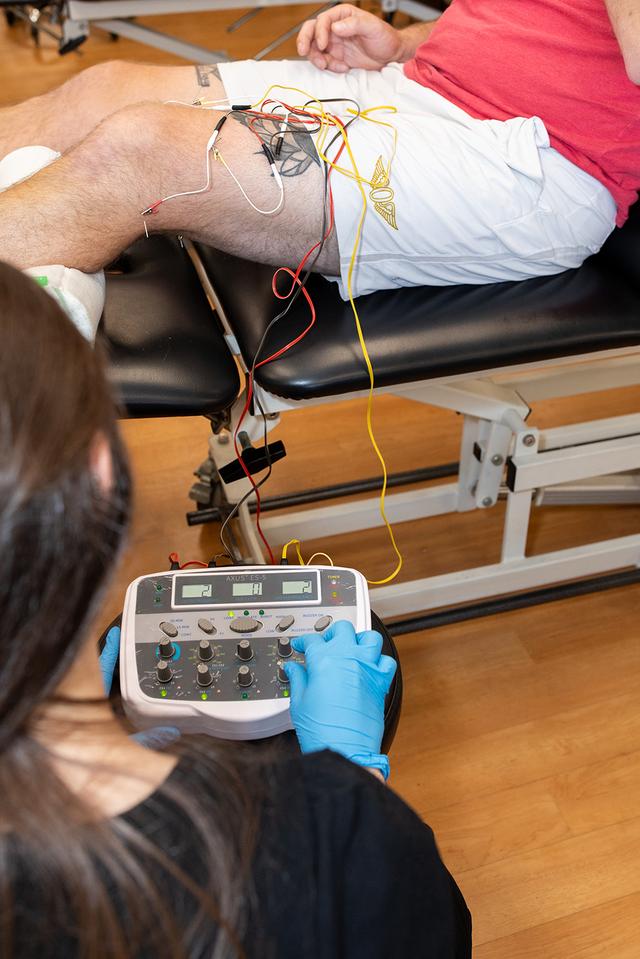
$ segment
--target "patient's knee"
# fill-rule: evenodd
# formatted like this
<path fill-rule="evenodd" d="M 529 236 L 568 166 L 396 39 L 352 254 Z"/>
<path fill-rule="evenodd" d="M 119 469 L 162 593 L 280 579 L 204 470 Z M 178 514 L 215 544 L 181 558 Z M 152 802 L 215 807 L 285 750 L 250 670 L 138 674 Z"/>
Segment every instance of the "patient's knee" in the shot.
<path fill-rule="evenodd" d="M 116 90 L 131 84 L 137 69 L 136 65 L 120 60 L 112 60 L 90 66 L 78 74 L 73 78 L 74 82 L 84 87 L 85 90 L 91 89 L 93 93 L 101 98 L 108 98 L 113 95 Z"/>
<path fill-rule="evenodd" d="M 138 156 L 142 162 L 146 158 L 152 160 L 158 149 L 168 144 L 172 126 L 171 119 L 166 114 L 168 109 L 160 103 L 144 102 L 123 107 L 105 118 L 94 131 L 92 138 L 100 144 L 100 149 L 103 155 L 123 158 L 127 156 Z M 173 125 L 173 136 L 177 135 L 174 123 Z"/>

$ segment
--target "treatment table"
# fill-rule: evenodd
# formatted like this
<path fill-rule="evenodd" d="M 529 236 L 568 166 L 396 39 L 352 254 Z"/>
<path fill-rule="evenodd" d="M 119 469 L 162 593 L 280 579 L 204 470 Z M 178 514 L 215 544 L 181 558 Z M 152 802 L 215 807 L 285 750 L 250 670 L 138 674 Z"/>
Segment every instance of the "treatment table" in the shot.
<path fill-rule="evenodd" d="M 490 509 L 507 499 L 499 562 L 372 588 L 372 606 L 395 633 L 610 586 L 640 582 L 640 530 L 570 548 L 529 555 L 526 542 L 533 508 L 541 503 L 640 503 L 640 413 L 578 422 L 548 430 L 539 429 L 531 417 L 531 404 L 542 399 L 583 395 L 624 386 L 640 386 L 640 209 L 637 204 L 628 223 L 578 270 L 519 283 L 384 291 L 357 300 L 375 374 L 377 391 L 458 412 L 462 418 L 459 463 L 397 476 L 390 484 L 416 487 L 387 495 L 387 512 L 394 525 L 441 514 Z M 110 345 L 114 378 L 130 416 L 205 415 L 212 421 L 212 437 L 193 492 L 200 508 L 189 515 L 192 523 L 221 518 L 250 488 L 244 478 L 225 487 L 217 471 L 235 458 L 229 438 L 244 405 L 233 357 L 247 370 L 266 326 L 279 308 L 271 293 L 272 270 L 204 247 L 158 237 L 137 242 L 109 276 L 102 336 Z M 366 396 L 368 382 L 350 307 L 339 298 L 334 285 L 315 275 L 308 284 L 319 316 L 315 327 L 296 348 L 256 372 L 256 388 L 271 429 L 280 417 L 312 405 Z M 337 496 L 378 490 L 380 477 L 267 500 L 263 529 L 275 546 L 295 536 L 305 540 L 380 526 L 377 495 L 363 497 L 345 507 L 331 503 Z M 301 297 L 287 318 L 277 325 L 267 341 L 271 353 L 307 326 L 309 312 Z M 249 502 L 239 510 L 244 560 L 264 561 Z M 263 418 L 251 415 L 242 426 L 256 446 L 262 444 Z"/>

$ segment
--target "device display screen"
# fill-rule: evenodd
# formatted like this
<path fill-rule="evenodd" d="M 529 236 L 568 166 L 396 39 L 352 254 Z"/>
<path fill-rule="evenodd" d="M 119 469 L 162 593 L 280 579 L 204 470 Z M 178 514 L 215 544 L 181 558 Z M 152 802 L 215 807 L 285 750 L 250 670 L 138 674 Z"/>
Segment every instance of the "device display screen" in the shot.
<path fill-rule="evenodd" d="M 213 596 L 213 584 L 211 581 L 207 583 L 186 584 L 182 586 L 181 596 L 183 599 L 210 598 Z"/>
<path fill-rule="evenodd" d="M 318 570 L 285 569 L 266 572 L 251 571 L 241 572 L 204 571 L 195 573 L 176 575 L 174 580 L 173 607 L 241 607 L 252 606 L 257 607 L 321 602 L 320 575 Z"/>
<path fill-rule="evenodd" d="M 254 581 L 250 582 L 234 582 L 232 585 L 232 595 L 235 597 L 239 597 L 262 596 L 263 592 L 263 583 L 258 581 Z"/>
<path fill-rule="evenodd" d="M 282 583 L 282 592 L 283 596 L 299 596 L 305 594 L 311 594 L 313 591 L 313 580 L 284 580 Z"/>

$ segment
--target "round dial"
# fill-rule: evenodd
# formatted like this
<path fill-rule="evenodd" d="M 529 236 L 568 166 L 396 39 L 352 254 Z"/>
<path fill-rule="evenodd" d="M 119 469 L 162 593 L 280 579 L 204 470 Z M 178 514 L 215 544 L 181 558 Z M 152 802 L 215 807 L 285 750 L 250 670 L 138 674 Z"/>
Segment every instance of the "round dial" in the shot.
<path fill-rule="evenodd" d="M 198 686 L 207 686 L 211 685 L 213 678 L 208 666 L 204 663 L 197 663 L 196 670 L 196 675 Z"/>
<path fill-rule="evenodd" d="M 238 642 L 237 647 L 237 654 L 238 658 L 244 661 L 250 660 L 253 656 L 253 651 L 252 646 L 250 640 L 245 639 Z"/>
<path fill-rule="evenodd" d="M 173 674 L 170 665 L 166 660 L 160 659 L 157 664 L 156 669 L 157 680 L 163 683 L 168 683 L 172 678 Z"/>
<path fill-rule="evenodd" d="M 238 684 L 242 687 L 247 687 L 251 685 L 253 681 L 253 677 L 250 670 L 248 666 L 240 666 L 238 670 Z"/>
<path fill-rule="evenodd" d="M 175 647 L 170 638 L 164 635 L 160 640 L 159 645 L 159 651 L 161 659 L 171 659 L 175 653 Z"/>
<path fill-rule="evenodd" d="M 213 650 L 210 642 L 206 639 L 202 639 L 199 644 L 198 652 L 198 656 L 201 661 L 207 661 L 212 659 L 213 655 Z"/>
<path fill-rule="evenodd" d="M 289 658 L 292 654 L 292 650 L 291 641 L 288 636 L 283 636 L 278 638 L 277 647 L 278 655 L 283 658 Z"/>

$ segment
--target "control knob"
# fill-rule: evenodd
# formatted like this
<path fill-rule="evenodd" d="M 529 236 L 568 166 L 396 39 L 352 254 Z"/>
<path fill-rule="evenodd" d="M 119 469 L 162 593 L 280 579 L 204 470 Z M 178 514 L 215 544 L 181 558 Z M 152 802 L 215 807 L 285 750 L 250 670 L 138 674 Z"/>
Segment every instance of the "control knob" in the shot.
<path fill-rule="evenodd" d="M 171 640 L 168 636 L 164 636 L 160 639 L 159 646 L 159 653 L 161 658 L 167 660 L 172 658 L 175 653 L 175 647 Z"/>
<path fill-rule="evenodd" d="M 279 665 L 277 671 L 277 677 L 279 682 L 283 684 L 289 684 L 289 679 L 283 665 Z"/>
<path fill-rule="evenodd" d="M 208 666 L 204 663 L 198 663 L 196 667 L 196 676 L 198 685 L 205 687 L 211 685 L 213 678 Z"/>
<path fill-rule="evenodd" d="M 250 641 L 245 639 L 238 642 L 237 647 L 237 655 L 240 660 L 247 661 L 253 658 L 253 650 Z"/>
<path fill-rule="evenodd" d="M 254 632 L 262 628 L 262 623 L 254 618 L 241 618 L 239 617 L 232 620 L 229 625 L 230 630 L 237 633 L 247 633 Z"/>
<path fill-rule="evenodd" d="M 290 638 L 286 636 L 278 637 L 277 647 L 278 655 L 283 658 L 289 658 L 292 654 L 292 649 L 291 642 Z"/>
<path fill-rule="evenodd" d="M 244 665 L 239 667 L 238 672 L 238 682 L 239 686 L 243 687 L 247 687 L 251 685 L 253 681 L 253 677 L 250 670 L 248 666 Z"/>
<path fill-rule="evenodd" d="M 158 681 L 162 683 L 168 683 L 172 678 L 173 674 L 170 665 L 166 660 L 161 659 L 157 662 L 156 671 Z"/>
<path fill-rule="evenodd" d="M 202 639 L 199 644 L 198 653 L 199 659 L 202 661 L 208 661 L 212 659 L 213 655 L 213 650 L 210 642 L 206 639 Z"/>

